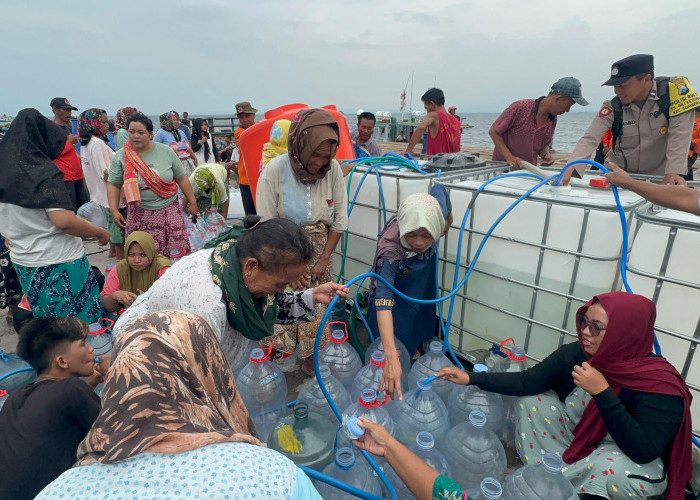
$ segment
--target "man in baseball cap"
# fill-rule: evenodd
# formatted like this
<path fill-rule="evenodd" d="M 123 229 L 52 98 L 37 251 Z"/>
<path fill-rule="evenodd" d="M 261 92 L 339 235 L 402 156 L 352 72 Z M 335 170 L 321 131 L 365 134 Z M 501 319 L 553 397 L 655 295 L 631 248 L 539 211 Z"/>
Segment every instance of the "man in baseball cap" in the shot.
<path fill-rule="evenodd" d="M 549 152 L 555 130 L 558 116 L 568 112 L 574 104 L 585 106 L 589 103 L 583 98 L 580 81 L 573 77 L 565 77 L 558 80 L 552 85 L 548 94 L 537 99 L 525 99 L 514 102 L 498 117 L 489 130 L 489 134 L 494 143 L 493 159 L 497 161 L 506 161 L 511 167 L 520 168 L 523 160 L 536 165 L 539 157 L 542 165 L 552 165 L 554 160 Z"/>
<path fill-rule="evenodd" d="M 255 123 L 255 115 L 258 110 L 252 107 L 251 103 L 247 101 L 242 101 L 235 104 L 235 109 L 239 122 L 239 126 L 234 133 L 238 151 L 237 151 L 239 159 L 237 165 L 232 156 L 232 161 L 226 164 L 226 168 L 230 170 L 237 166 L 238 172 L 238 180 L 241 197 L 244 209 L 246 215 L 256 215 L 256 210 L 255 205 L 251 190 L 246 167 L 240 148 L 239 138 L 243 132 Z"/>
<path fill-rule="evenodd" d="M 618 166 L 631 173 L 663 177 L 663 183 L 686 185 L 686 178 L 693 178 L 687 161 L 695 117 L 691 105 L 684 106 L 684 101 L 697 106 L 697 97 L 685 77 L 663 78 L 654 78 L 654 60 L 651 54 L 635 54 L 615 62 L 611 66 L 609 79 L 602 84 L 614 87 L 615 98 L 605 101 L 585 134 L 579 141 L 568 161 L 590 157 L 603 136 L 608 130 L 612 130 L 613 144 L 605 160 L 606 164 Z M 586 165 L 578 165 L 564 174 L 563 183 L 568 183 L 572 174 L 581 177 L 586 169 Z"/>
<path fill-rule="evenodd" d="M 78 142 L 79 138 L 77 134 L 72 134 L 70 123 L 71 117 L 71 113 L 73 110 L 77 111 L 78 109 L 69 102 L 67 98 L 61 97 L 56 97 L 51 100 L 50 105 L 54 115 L 53 121 L 66 130 L 66 133 L 71 144 L 75 144 Z"/>

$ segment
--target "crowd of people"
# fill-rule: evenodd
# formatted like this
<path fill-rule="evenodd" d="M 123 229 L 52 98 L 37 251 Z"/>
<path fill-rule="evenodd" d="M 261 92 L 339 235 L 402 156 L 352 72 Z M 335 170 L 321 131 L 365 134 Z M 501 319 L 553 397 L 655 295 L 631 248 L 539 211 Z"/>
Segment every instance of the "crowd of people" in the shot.
<path fill-rule="evenodd" d="M 275 120 L 258 165 L 247 165 L 239 147 L 258 110 L 246 101 L 235 104 L 239 125 L 234 134 L 215 141 L 207 121 L 170 111 L 160 115 L 160 129 L 133 106 L 117 110 L 112 146 L 107 111 L 94 107 L 79 113 L 77 134 L 69 126 L 73 107 L 65 97 L 52 99 L 53 121 L 32 108 L 20 111 L 0 144 L 0 241 L 0 267 L 5 291 L 0 306 L 24 304 L 17 351 L 38 373 L 37 381 L 12 393 L 0 411 L 0 498 L 55 498 L 69 491 L 71 496 L 157 496 L 167 490 L 180 496 L 236 497 L 265 490 L 267 498 L 320 498 L 306 475 L 285 457 L 264 447 L 236 387 L 233 373 L 246 362 L 252 345 L 264 346 L 272 359 L 300 353 L 303 373 L 313 375 L 313 346 L 320 319 L 334 296 L 345 297 L 349 289 L 331 280 L 331 255 L 348 225 L 346 171 L 335 158 L 342 136 L 337 120 L 325 109 L 303 108 L 290 120 Z M 535 463 L 545 452 L 557 452 L 565 461 L 564 473 L 583 497 L 626 498 L 664 494 L 680 500 L 691 474 L 690 391 L 674 366 L 652 352 L 656 311 L 654 303 L 639 295 L 614 291 L 597 295 L 577 311 L 577 341 L 560 347 L 539 364 L 521 373 L 487 374 L 445 368 L 435 375 L 457 384 L 473 384 L 485 390 L 519 397 L 514 445 L 524 463 Z M 590 157 L 608 128 L 614 138 L 607 156 L 610 181 L 660 204 L 700 215 L 700 195 L 685 187 L 657 185 L 632 179 L 627 172 L 662 174 L 667 184 L 683 184 L 693 120 L 673 92 L 667 116 L 660 86 L 679 84 L 654 80 L 652 56 L 638 55 L 614 63 L 607 85 L 614 85 L 619 103 L 606 101 L 573 156 Z M 402 400 L 402 366 L 396 354 L 396 338 L 415 356 L 436 333 L 435 306 L 398 300 L 387 283 L 411 297 L 436 298 L 436 245 L 452 225 L 452 206 L 446 189 L 438 184 L 428 192 L 408 195 L 379 235 L 372 271 L 384 279 L 371 281 L 368 323 L 381 337 L 386 358 L 379 390 Z M 519 169 L 523 162 L 552 164 L 550 149 L 557 118 L 576 104 L 587 105 L 576 77 L 558 79 L 546 97 L 515 102 L 491 126 L 495 156 Z M 464 498 L 461 487 L 425 463 L 373 421 L 359 421 L 366 434 L 354 444 L 384 459 L 418 498 Z M 427 114 L 406 145 L 409 154 L 426 133 L 428 154 L 459 151 L 461 124 L 439 89 L 431 89 L 422 96 Z M 247 217 L 206 244 L 203 249 L 191 253 L 186 221 L 206 208 L 228 215 L 229 183 L 238 183 Z M 112 353 L 97 360 L 87 338 L 88 326 L 107 314 L 119 314 L 112 331 L 116 339 Z M 96 238 L 100 245 L 108 245 L 117 262 L 102 284 L 86 258 L 82 238 Z M 352 140 L 357 158 L 380 154 L 372 135 L 376 117 L 363 111 Z M 98 227 L 76 216 L 79 207 L 90 200 L 102 210 L 107 228 Z M 659 137 L 636 136 L 628 114 L 654 121 Z M 92 389 L 104 378 L 101 400 Z M 189 254 L 174 264 L 168 256 Z"/>

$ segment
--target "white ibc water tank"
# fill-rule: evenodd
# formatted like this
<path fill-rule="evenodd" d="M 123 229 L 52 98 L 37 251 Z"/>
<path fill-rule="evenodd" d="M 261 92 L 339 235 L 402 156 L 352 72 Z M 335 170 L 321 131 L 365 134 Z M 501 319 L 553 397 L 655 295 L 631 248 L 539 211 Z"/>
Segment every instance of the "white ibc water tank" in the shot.
<path fill-rule="evenodd" d="M 620 221 L 611 189 L 576 187 L 564 192 L 552 192 L 546 185 L 523 201 L 502 221 L 486 244 L 466 287 L 467 301 L 457 298 L 451 323 L 489 340 L 484 342 L 471 335 L 454 335 L 450 342 L 462 352 L 484 347 L 512 336 L 516 344 L 525 346 L 530 355 L 540 360 L 559 346 L 560 342 L 574 341 L 564 332 L 575 332 L 574 317 L 577 308 L 595 294 L 618 289 L 619 263 L 622 240 Z M 519 177 L 498 180 L 491 184 L 476 198 L 465 230 L 461 261 L 463 267 L 470 263 L 484 234 L 501 214 L 519 197 L 536 184 L 534 179 Z M 482 183 L 474 180 L 443 182 L 450 192 L 456 227 Z M 447 261 L 456 259 L 459 230 L 452 228 L 443 242 L 447 247 Z M 620 192 L 621 203 L 629 219 L 632 209 L 643 202 L 642 198 L 630 192 Z M 454 265 L 442 263 L 448 277 L 445 287 L 451 290 Z M 465 266 L 459 274 L 464 276 Z"/>
<path fill-rule="evenodd" d="M 700 357 L 694 354 L 695 339 L 700 331 L 700 267 L 697 261 L 697 251 L 700 247 L 700 217 L 683 212 L 655 207 L 647 203 L 634 212 L 638 228 L 632 243 L 628 266 L 628 281 L 633 291 L 654 301 L 657 305 L 656 332 L 663 356 L 676 367 L 693 391 L 694 398 L 691 409 L 695 430 L 700 426 L 700 394 L 697 388 L 700 384 Z"/>

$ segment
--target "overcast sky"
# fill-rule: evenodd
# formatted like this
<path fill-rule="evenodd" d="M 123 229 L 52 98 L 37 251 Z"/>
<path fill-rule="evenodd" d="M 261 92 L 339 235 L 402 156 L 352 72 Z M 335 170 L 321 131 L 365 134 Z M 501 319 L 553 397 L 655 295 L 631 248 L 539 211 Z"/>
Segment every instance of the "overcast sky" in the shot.
<path fill-rule="evenodd" d="M 558 0 L 486 0 L 467 2 L 444 0 L 359 1 L 355 0 L 294 1 L 154 0 L 47 0 L 15 1 L 0 0 L 0 30 L 3 47 L 0 92 L 0 113 L 14 113 L 25 107 L 34 107 L 50 115 L 49 99 L 65 95 L 77 108 L 104 107 L 113 116 L 119 107 L 133 105 L 151 115 L 173 109 L 198 114 L 230 114 L 236 101 L 249 100 L 261 111 L 294 101 L 315 105 L 336 104 L 341 110 L 398 110 L 400 93 L 413 71 L 413 109 L 421 108 L 420 95 L 434 84 L 445 91 L 448 105 L 456 105 L 459 113 L 500 111 L 514 100 L 542 95 L 561 76 L 575 76 L 582 81 L 584 95 L 591 103 L 586 111 L 596 111 L 604 99 L 612 95 L 610 87 L 599 87 L 608 78 L 611 62 L 634 53 L 653 53 L 657 75 L 686 75 L 700 92 L 700 64 L 698 60 L 700 4 L 697 0 L 593 0 L 573 2 Z"/>

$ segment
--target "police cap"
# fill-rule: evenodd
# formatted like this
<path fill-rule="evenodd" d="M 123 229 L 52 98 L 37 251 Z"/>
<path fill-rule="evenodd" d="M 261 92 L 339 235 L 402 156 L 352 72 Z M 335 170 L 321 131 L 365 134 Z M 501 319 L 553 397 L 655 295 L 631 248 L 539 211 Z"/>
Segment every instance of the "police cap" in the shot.
<path fill-rule="evenodd" d="M 642 74 L 654 73 L 653 55 L 644 54 L 636 54 L 620 60 L 614 63 L 611 68 L 611 78 L 601 85 L 611 85 L 609 86 L 619 85 L 627 81 L 630 77 Z"/>

